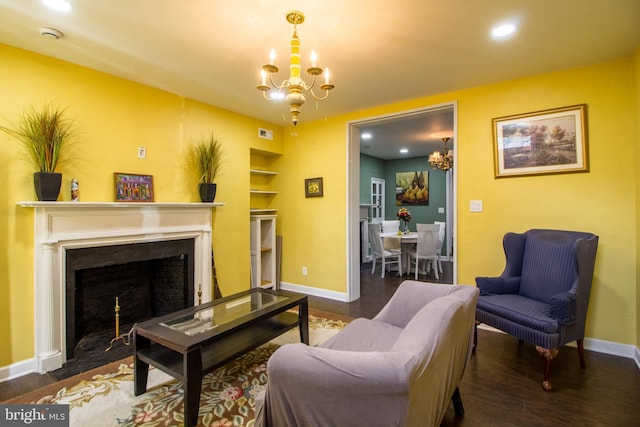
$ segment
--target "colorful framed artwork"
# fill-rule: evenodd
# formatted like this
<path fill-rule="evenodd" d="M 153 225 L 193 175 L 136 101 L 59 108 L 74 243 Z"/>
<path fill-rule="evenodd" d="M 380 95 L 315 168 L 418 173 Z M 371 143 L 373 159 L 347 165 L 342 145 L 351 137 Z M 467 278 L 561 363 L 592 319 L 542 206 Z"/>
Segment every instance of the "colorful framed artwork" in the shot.
<path fill-rule="evenodd" d="M 153 175 L 144 175 L 125 173 L 120 173 L 116 172 L 114 175 L 114 198 L 116 202 L 153 202 L 154 198 Z"/>
<path fill-rule="evenodd" d="M 403 206 L 407 205 L 416 206 L 427 206 L 429 203 L 429 176 L 428 171 L 399 172 L 396 173 L 396 181 L 395 185 L 396 191 L 396 206 Z"/>
<path fill-rule="evenodd" d="M 516 176 L 582 172 L 588 172 L 588 154 L 586 112 L 586 104 L 577 105 L 498 118 L 493 119 L 494 174 L 496 178 Z"/>
<path fill-rule="evenodd" d="M 305 197 L 323 197 L 323 177 L 318 177 L 320 178 L 315 178 L 305 179 Z"/>

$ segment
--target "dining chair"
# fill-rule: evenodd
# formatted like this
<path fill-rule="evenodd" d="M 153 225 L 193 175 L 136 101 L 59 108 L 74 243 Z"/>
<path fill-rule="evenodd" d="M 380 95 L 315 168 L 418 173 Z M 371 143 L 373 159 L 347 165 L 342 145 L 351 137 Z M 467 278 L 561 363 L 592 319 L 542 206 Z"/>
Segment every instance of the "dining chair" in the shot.
<path fill-rule="evenodd" d="M 385 271 L 390 265 L 397 264 L 398 268 L 398 275 L 402 277 L 402 252 L 400 248 L 400 236 L 394 236 L 389 239 L 397 241 L 398 250 L 386 250 L 383 245 L 383 241 L 381 234 L 380 224 L 372 223 L 368 223 L 368 230 L 369 242 L 371 247 L 373 260 L 371 274 L 374 274 L 376 265 L 376 260 L 380 257 L 382 266 L 381 271 L 381 278 L 385 278 Z"/>
<path fill-rule="evenodd" d="M 408 248 L 407 253 L 409 264 L 409 275 L 411 272 L 411 264 L 413 259 L 415 262 L 415 281 L 418 277 L 419 262 L 424 259 L 426 274 L 430 274 L 430 270 L 433 269 L 436 279 L 439 279 L 437 262 L 438 256 L 437 251 L 438 247 L 439 231 L 440 226 L 436 224 L 417 224 L 417 243 L 415 248 Z"/>
<path fill-rule="evenodd" d="M 446 229 L 446 222 L 438 221 L 434 221 L 434 224 L 438 224 L 440 226 L 439 231 L 439 236 L 437 252 L 437 261 L 439 272 L 441 273 L 443 272 L 441 259 L 442 257 L 442 248 L 445 237 Z"/>
<path fill-rule="evenodd" d="M 382 226 L 382 232 L 385 233 L 397 233 L 399 230 L 399 225 L 400 221 L 398 220 L 384 220 L 381 222 Z"/>

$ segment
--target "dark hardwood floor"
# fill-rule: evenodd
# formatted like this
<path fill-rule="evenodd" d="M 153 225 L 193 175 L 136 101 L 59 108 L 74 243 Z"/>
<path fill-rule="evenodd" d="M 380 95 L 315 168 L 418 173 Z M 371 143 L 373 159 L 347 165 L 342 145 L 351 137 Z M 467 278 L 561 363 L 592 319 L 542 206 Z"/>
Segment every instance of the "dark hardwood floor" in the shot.
<path fill-rule="evenodd" d="M 533 346 L 527 344 L 519 345 L 517 339 L 504 334 L 479 329 L 478 348 L 470 360 L 459 388 L 465 411 L 465 417 L 456 417 L 451 403 L 440 427 L 501 426 L 604 426 L 628 427 L 640 425 L 640 370 L 633 360 L 585 350 L 587 369 L 581 370 L 576 347 L 563 347 L 554 363 L 552 375 L 553 391 L 548 393 L 542 390 L 543 361 Z M 346 303 L 314 297 L 309 298 L 311 308 L 350 317 L 373 317 L 391 297 L 400 283 L 410 277 L 400 278 L 392 274 L 381 280 L 378 267 L 375 275 L 370 274 L 371 264 L 363 264 L 361 270 L 361 297 L 357 302 Z M 52 375 L 31 374 L 12 381 L 0 383 L 0 402 L 57 381 Z M 451 282 L 452 268 L 450 263 L 445 263 L 440 282 Z M 420 275 L 418 280 L 433 281 L 432 277 Z"/>

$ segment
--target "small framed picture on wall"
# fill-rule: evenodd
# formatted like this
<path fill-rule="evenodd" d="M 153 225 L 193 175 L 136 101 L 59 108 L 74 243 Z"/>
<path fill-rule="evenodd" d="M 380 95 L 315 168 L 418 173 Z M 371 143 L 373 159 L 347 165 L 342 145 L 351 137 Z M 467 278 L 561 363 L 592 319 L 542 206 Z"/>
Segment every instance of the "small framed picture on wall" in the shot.
<path fill-rule="evenodd" d="M 154 198 L 153 175 L 144 175 L 125 173 L 118 173 L 117 171 L 114 175 L 114 200 L 117 202 L 153 202 Z"/>
<path fill-rule="evenodd" d="M 310 197 L 323 197 L 323 178 L 321 177 L 315 178 L 305 179 L 305 197 L 309 198 Z"/>

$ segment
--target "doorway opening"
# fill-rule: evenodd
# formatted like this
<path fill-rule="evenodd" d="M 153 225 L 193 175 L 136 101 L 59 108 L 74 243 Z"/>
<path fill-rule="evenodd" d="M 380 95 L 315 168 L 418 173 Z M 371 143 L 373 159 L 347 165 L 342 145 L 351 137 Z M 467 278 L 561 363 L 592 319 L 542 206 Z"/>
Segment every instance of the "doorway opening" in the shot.
<path fill-rule="evenodd" d="M 450 136 L 452 141 L 451 147 L 454 153 L 454 168 L 445 173 L 446 191 L 446 207 L 445 205 L 447 254 L 453 263 L 453 283 L 457 283 L 457 207 L 457 157 L 458 153 L 457 134 L 457 103 L 454 101 L 446 103 L 348 122 L 347 127 L 348 142 L 347 147 L 348 170 L 347 243 L 348 258 L 347 267 L 347 301 L 354 301 L 360 297 L 360 280 L 361 244 L 360 239 L 362 224 L 361 176 L 360 162 L 361 148 L 367 146 L 374 147 L 374 144 L 384 143 L 388 154 L 379 154 L 392 156 L 403 147 L 398 142 L 400 132 L 410 127 L 414 130 L 412 139 L 407 136 L 404 140 L 411 147 L 408 155 L 414 157 L 423 157 L 426 170 L 428 153 L 442 149 L 442 136 Z M 373 126 L 388 130 L 390 141 L 367 140 L 363 145 L 360 136 L 363 130 Z"/>

